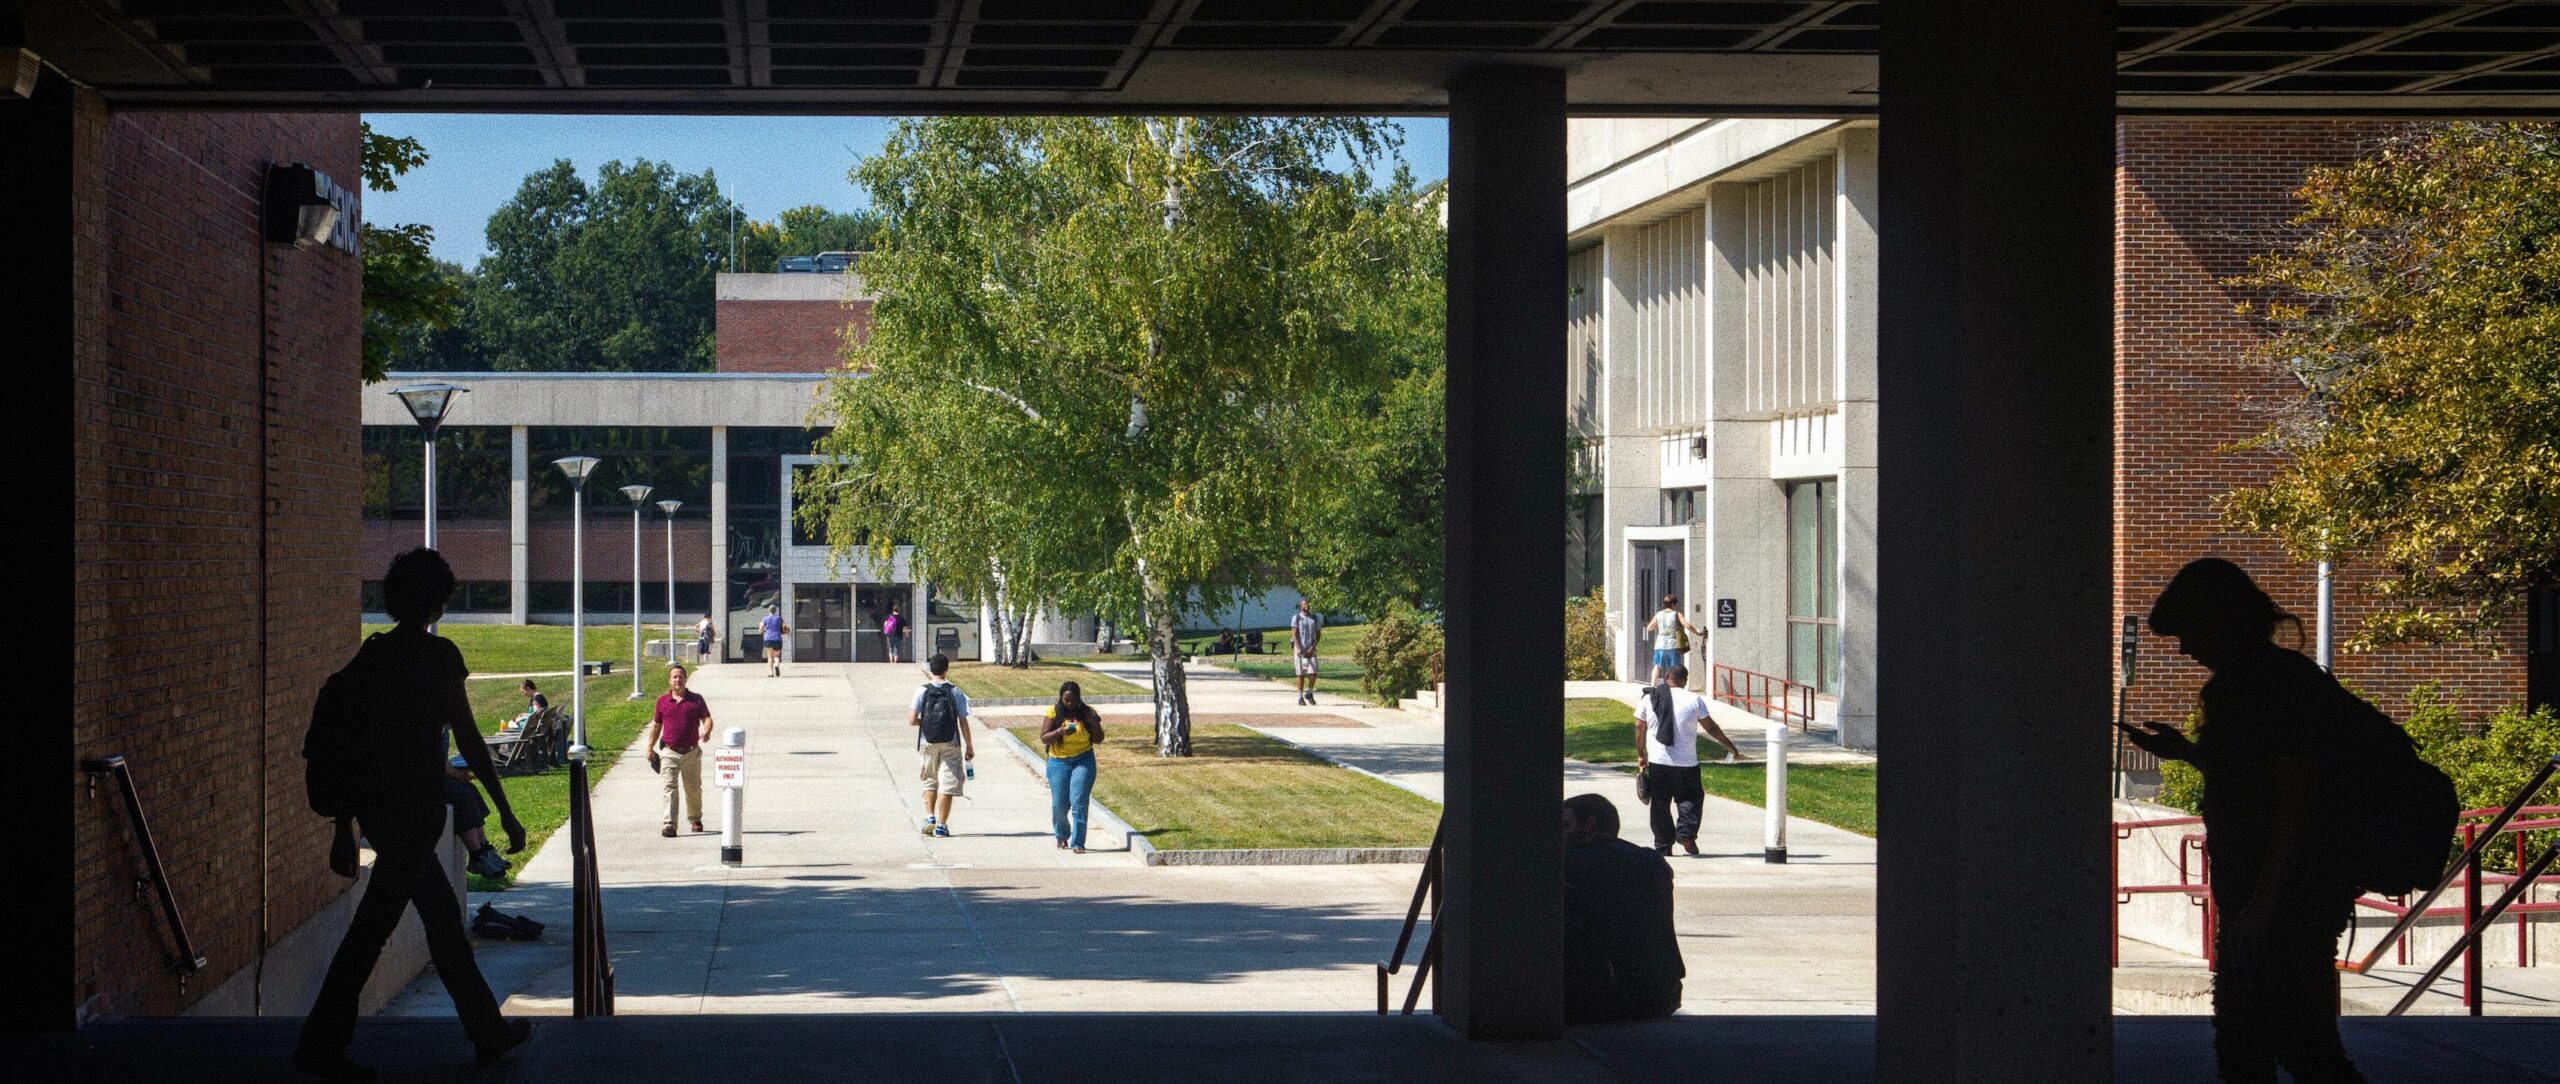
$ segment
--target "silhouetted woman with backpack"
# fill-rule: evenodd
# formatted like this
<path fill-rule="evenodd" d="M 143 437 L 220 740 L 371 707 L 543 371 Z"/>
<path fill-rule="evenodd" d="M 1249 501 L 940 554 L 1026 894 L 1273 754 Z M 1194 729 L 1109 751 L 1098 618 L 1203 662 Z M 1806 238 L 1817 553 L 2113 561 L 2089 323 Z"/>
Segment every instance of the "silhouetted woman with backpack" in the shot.
<path fill-rule="evenodd" d="M 2213 1014 L 2219 1074 L 2225 1082 L 2274 1082 L 2279 1063 L 2300 1082 L 2361 1082 L 2365 1079 L 2346 1057 L 2337 1027 L 2338 980 L 2334 965 L 2338 936 L 2350 924 L 2359 891 L 2335 855 L 2314 850 L 2314 820 L 2346 801 L 2345 726 L 2335 724 L 2346 693 L 2310 659 L 2273 641 L 2276 625 L 2300 621 L 2277 606 L 2238 565 L 2210 557 L 2187 564 L 2163 590 L 2148 615 L 2152 632 L 2178 638 L 2178 650 L 2213 672 L 2199 695 L 2203 719 L 2193 739 L 2157 721 L 2123 728 L 2132 742 L 2164 759 L 2189 761 L 2203 774 L 2201 811 L 2207 830 L 2211 890 L 2219 915 Z"/>

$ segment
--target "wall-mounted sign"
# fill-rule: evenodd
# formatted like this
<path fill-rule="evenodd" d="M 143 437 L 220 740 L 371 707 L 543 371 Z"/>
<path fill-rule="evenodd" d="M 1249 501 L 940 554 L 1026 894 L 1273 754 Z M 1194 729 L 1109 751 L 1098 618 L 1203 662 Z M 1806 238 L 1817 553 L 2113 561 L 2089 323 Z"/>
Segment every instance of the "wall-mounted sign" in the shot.
<path fill-rule="evenodd" d="M 1738 600 L 1731 598 L 1717 598 L 1715 602 L 1715 628 L 1736 628 L 1738 623 Z"/>
<path fill-rule="evenodd" d="M 2137 662 L 2139 619 L 2136 615 L 2125 615 L 2122 619 L 2120 646 L 2120 684 L 2125 688 L 2134 684 Z"/>

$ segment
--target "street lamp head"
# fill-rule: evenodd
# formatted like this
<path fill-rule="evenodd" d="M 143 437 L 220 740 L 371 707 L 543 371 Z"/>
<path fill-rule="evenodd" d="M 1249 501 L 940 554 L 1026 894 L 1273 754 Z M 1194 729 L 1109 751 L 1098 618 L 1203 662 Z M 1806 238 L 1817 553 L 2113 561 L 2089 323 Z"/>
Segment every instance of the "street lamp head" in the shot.
<path fill-rule="evenodd" d="M 656 502 L 658 508 L 667 516 L 671 518 L 681 508 L 683 501 L 674 499 L 665 499 Z"/>
<path fill-rule="evenodd" d="M 444 421 L 449 412 L 454 394 L 470 390 L 454 384 L 438 382 L 403 386 L 389 392 L 400 398 L 416 423 L 431 433 Z"/>
<path fill-rule="evenodd" d="M 586 456 L 575 456 L 555 460 L 554 464 L 578 490 L 582 491 L 585 483 L 593 470 L 600 462 L 599 458 Z"/>
<path fill-rule="evenodd" d="M 632 484 L 620 487 L 620 491 L 637 506 L 646 500 L 652 491 L 652 487 L 645 484 Z"/>

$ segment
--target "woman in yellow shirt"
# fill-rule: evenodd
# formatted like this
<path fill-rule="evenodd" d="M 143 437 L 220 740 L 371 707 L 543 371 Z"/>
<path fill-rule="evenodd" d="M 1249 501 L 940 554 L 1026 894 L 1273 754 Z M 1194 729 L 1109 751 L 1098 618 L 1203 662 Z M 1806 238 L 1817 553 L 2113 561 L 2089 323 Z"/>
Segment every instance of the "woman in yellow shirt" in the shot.
<path fill-rule="evenodd" d="M 1046 714 L 1040 734 L 1051 795 L 1053 831 L 1058 847 L 1085 854 L 1088 808 L 1095 777 L 1096 757 L 1092 747 L 1105 739 L 1099 713 L 1082 700 L 1080 687 L 1075 681 L 1062 682 L 1056 701 Z"/>

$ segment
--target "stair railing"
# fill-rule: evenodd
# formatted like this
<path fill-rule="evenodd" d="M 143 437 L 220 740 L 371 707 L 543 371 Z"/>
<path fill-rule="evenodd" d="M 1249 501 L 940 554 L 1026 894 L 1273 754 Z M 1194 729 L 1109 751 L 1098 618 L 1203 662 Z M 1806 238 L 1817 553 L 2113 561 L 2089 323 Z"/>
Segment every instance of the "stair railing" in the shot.
<path fill-rule="evenodd" d="M 153 889 L 173 935 L 177 951 L 172 963 L 183 989 L 188 980 L 208 967 L 208 959 L 196 951 L 188 934 L 180 907 L 167 879 L 164 865 L 126 758 L 120 754 L 82 760 L 80 766 L 89 776 L 89 787 L 94 794 L 99 774 L 114 775 L 146 866 L 145 882 Z"/>
<path fill-rule="evenodd" d="M 1422 918 L 1425 904 L 1429 903 L 1431 925 L 1401 1010 L 1404 1015 L 1412 1015 L 1439 959 L 1440 931 L 1439 910 L 1442 899 L 1442 877 L 1443 855 L 1441 828 L 1436 829 L 1397 941 L 1390 955 L 1376 965 L 1377 1015 L 1389 1015 L 1391 979 L 1402 969 L 1411 941 Z"/>

